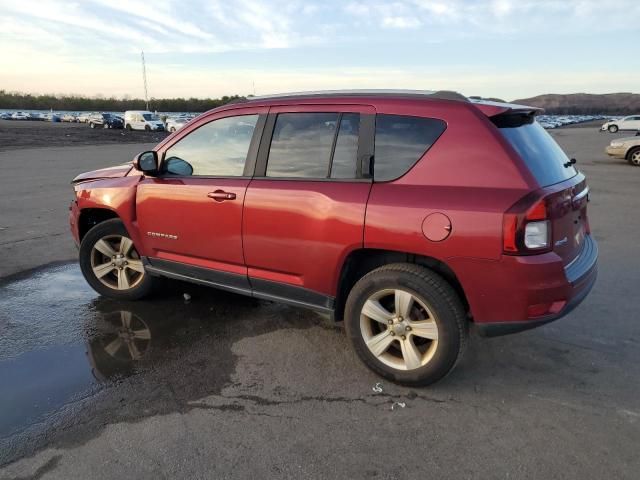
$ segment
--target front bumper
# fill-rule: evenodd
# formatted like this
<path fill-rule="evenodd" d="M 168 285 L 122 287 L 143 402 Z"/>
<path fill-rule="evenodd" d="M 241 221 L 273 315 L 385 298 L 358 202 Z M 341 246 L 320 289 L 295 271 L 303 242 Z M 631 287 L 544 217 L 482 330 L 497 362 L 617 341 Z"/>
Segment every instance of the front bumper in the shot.
<path fill-rule="evenodd" d="M 627 149 L 626 147 L 620 146 L 613 147 L 609 145 L 610 146 L 607 146 L 605 150 L 608 155 L 612 157 L 617 158 L 624 159 L 626 155 Z"/>
<path fill-rule="evenodd" d="M 541 292 L 546 301 L 552 301 L 562 299 L 566 302 L 560 311 L 550 314 L 523 321 L 512 321 L 476 323 L 479 333 L 484 336 L 497 336 L 514 333 L 538 327 L 556 320 L 568 314 L 584 300 L 594 286 L 597 276 L 598 245 L 591 235 L 587 235 L 581 253 L 571 264 L 564 268 L 565 285 L 557 288 L 551 288 L 547 291 Z"/>

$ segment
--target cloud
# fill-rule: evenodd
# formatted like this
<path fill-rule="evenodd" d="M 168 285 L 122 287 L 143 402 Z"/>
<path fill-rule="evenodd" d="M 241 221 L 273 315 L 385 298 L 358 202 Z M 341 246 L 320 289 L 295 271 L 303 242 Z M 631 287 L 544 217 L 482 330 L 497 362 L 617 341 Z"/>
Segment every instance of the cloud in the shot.
<path fill-rule="evenodd" d="M 421 22 L 417 19 L 413 17 L 390 16 L 382 18 L 382 25 L 389 28 L 408 29 L 416 28 L 420 26 Z"/>

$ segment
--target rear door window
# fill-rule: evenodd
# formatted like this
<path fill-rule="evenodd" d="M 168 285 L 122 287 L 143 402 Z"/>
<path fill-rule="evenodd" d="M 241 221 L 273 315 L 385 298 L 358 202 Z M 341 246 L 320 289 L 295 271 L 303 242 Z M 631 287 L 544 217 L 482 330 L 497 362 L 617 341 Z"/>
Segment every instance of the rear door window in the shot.
<path fill-rule="evenodd" d="M 536 121 L 518 126 L 504 126 L 499 129 L 503 135 L 520 156 L 540 185 L 543 187 L 555 184 L 571 178 L 577 174 L 577 170 L 570 164 L 570 160 L 560 147 L 544 128 Z"/>
<path fill-rule="evenodd" d="M 319 112 L 317 113 L 282 113 L 277 115 L 267 161 L 266 176 L 274 178 L 297 178 L 324 179 L 328 178 L 353 179 L 357 177 L 357 157 L 359 134 L 360 115 L 355 113 Z"/>
<path fill-rule="evenodd" d="M 374 169 L 374 181 L 386 181 L 396 179 L 405 174 L 426 152 L 446 129 L 445 121 L 429 118 L 383 114 L 377 114 L 376 119 Z"/>

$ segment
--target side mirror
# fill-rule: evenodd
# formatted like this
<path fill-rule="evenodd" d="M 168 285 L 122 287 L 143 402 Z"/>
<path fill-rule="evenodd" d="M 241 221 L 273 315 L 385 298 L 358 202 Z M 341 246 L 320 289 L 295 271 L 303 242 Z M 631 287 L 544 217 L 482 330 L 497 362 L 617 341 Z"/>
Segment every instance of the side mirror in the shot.
<path fill-rule="evenodd" d="M 159 168 L 157 152 L 153 151 L 146 151 L 137 155 L 134 159 L 133 164 L 134 168 L 146 174 L 150 175 L 154 175 L 158 173 L 158 166 Z"/>

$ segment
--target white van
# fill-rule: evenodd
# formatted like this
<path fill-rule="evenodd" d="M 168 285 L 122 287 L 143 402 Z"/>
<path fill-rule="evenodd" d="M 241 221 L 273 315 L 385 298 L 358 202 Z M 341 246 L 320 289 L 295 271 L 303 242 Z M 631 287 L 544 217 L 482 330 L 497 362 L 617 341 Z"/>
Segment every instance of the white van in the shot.
<path fill-rule="evenodd" d="M 148 111 L 126 111 L 124 118 L 124 127 L 128 130 L 162 131 L 165 128 L 163 123 L 157 115 Z"/>

